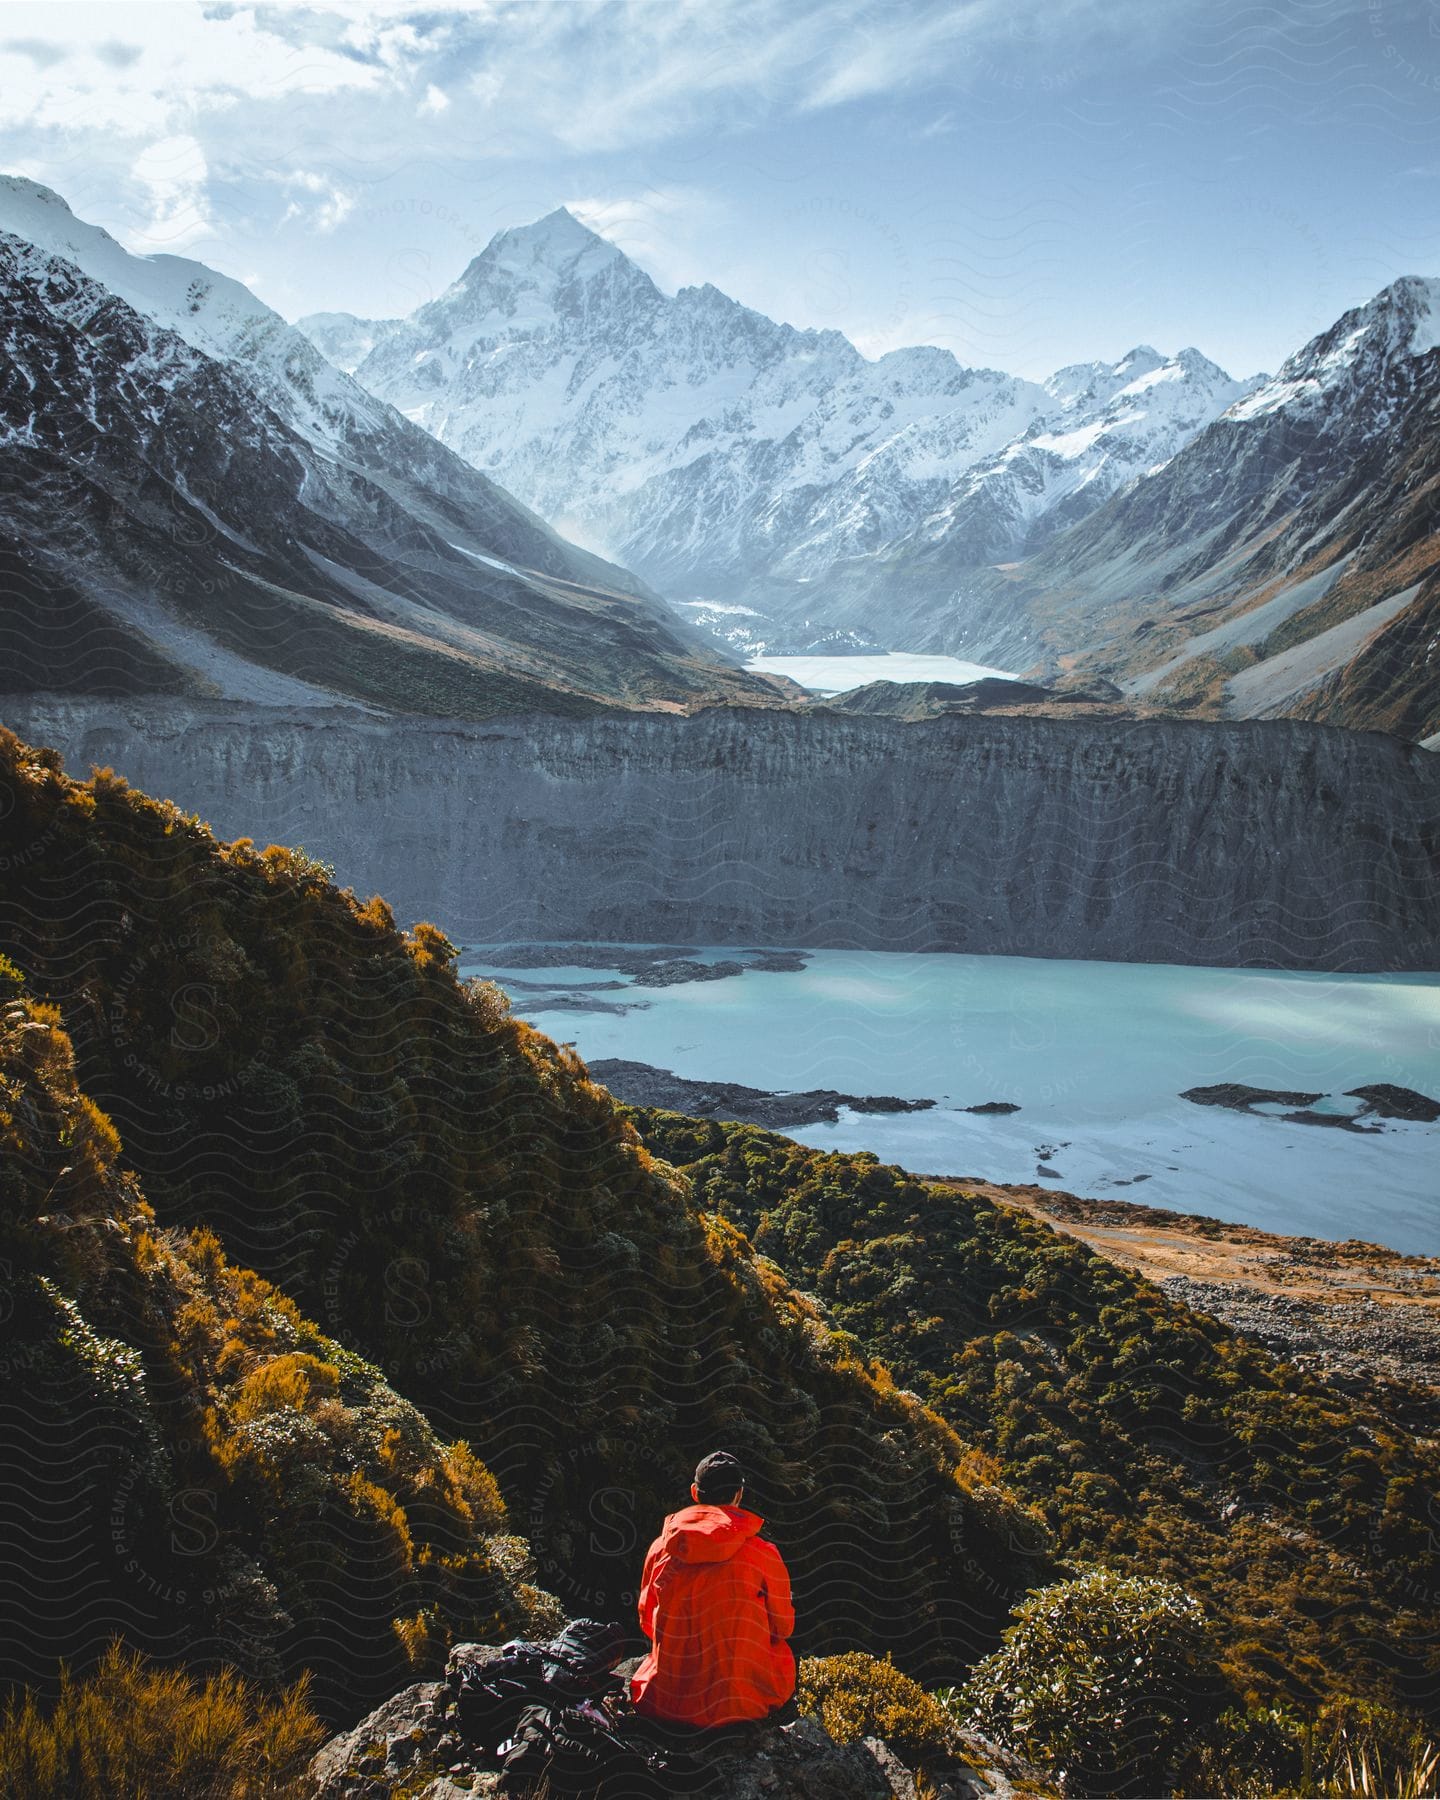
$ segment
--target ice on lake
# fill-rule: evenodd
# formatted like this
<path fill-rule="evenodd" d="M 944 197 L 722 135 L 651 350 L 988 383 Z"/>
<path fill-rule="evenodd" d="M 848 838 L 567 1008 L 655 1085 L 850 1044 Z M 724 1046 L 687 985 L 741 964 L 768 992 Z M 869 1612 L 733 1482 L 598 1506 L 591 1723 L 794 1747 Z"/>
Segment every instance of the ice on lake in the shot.
<path fill-rule="evenodd" d="M 1009 672 L 945 655 L 890 652 L 873 654 L 841 655 L 761 655 L 750 658 L 745 666 L 752 671 L 787 676 L 813 693 L 838 694 L 878 681 L 965 684 L 987 678 L 1015 679 Z"/>
<path fill-rule="evenodd" d="M 1440 1252 L 1440 1127 L 1387 1121 L 1374 1136 L 1205 1107 L 1178 1098 L 1183 1089 L 1229 1083 L 1326 1095 L 1317 1110 L 1349 1111 L 1344 1090 L 1385 1081 L 1440 1098 L 1440 975 L 1335 975 L 976 956 L 814 951 L 803 970 L 605 993 L 624 1012 L 546 1011 L 534 986 L 614 977 L 597 949 L 572 969 L 515 969 L 514 1009 L 591 1060 L 616 1057 L 651 1064 L 682 1076 L 780 1090 L 821 1088 L 937 1100 L 935 1111 L 906 1115 L 842 1114 L 839 1123 L 799 1129 L 790 1134 L 817 1147 L 873 1152 L 918 1172 L 1031 1183 L 1214 1216 L 1279 1232 L 1373 1239 L 1407 1251 Z M 990 1101 L 1016 1102 L 1018 1114 L 978 1116 L 959 1109 Z M 506 972 L 473 951 L 461 967 L 505 981 Z M 697 951 L 698 960 L 747 959 L 744 949 Z"/>

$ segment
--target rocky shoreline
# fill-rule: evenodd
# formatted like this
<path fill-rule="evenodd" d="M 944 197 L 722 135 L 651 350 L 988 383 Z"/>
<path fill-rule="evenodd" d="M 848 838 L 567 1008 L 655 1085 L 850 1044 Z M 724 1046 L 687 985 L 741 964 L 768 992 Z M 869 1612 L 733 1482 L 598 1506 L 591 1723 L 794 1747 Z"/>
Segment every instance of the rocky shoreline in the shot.
<path fill-rule="evenodd" d="M 797 950 L 754 949 L 738 952 L 737 957 L 708 963 L 700 960 L 694 946 L 647 946 L 568 943 L 554 944 L 525 943 L 504 945 L 467 947 L 467 956 L 506 970 L 568 967 L 611 968 L 631 976 L 634 985 L 660 987 L 692 981 L 733 978 L 748 972 L 781 973 L 804 971 L 809 959 L 805 952 Z"/>
<path fill-rule="evenodd" d="M 741 1084 L 687 1079 L 647 1064 L 621 1059 L 602 1059 L 589 1063 L 589 1073 L 618 1099 L 632 1106 L 655 1107 L 699 1117 L 756 1124 L 774 1130 L 838 1121 L 841 1108 L 863 1113 L 909 1113 L 934 1109 L 934 1099 L 908 1099 L 892 1096 L 854 1096 L 831 1090 L 810 1090 L 785 1093 L 756 1089 Z"/>
<path fill-rule="evenodd" d="M 748 973 L 793 973 L 803 971 L 809 960 L 805 951 L 748 949 L 735 956 L 704 962 L 695 949 L 688 947 L 529 943 L 467 947 L 463 954 L 472 978 L 478 963 L 506 972 L 502 985 L 509 991 L 526 995 L 524 1010 L 528 1018 L 551 1012 L 623 1014 L 648 1007 L 647 999 L 609 999 L 596 996 L 737 978 Z M 612 969 L 629 980 L 527 981 L 508 973 L 513 969 L 579 968 Z"/>

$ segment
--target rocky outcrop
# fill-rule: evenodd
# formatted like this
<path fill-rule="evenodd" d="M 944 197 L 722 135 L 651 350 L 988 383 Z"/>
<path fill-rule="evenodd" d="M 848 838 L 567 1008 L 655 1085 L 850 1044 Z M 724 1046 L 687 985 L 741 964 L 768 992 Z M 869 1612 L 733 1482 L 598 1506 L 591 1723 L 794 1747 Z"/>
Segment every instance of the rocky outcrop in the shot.
<path fill-rule="evenodd" d="M 662 1108 L 694 1116 L 760 1124 L 768 1129 L 781 1130 L 823 1122 L 837 1122 L 841 1108 L 863 1113 L 904 1113 L 932 1109 L 934 1099 L 905 1099 L 893 1096 L 857 1096 L 831 1090 L 776 1092 L 728 1082 L 691 1080 L 648 1064 L 622 1059 L 603 1059 L 590 1062 L 590 1073 L 616 1097 L 631 1105 Z M 969 1111 L 1019 1110 L 990 1105 Z"/>
<path fill-rule="evenodd" d="M 54 744 L 77 772 L 101 763 L 211 821 L 218 833 L 303 845 L 360 892 L 382 891 L 402 918 L 431 917 L 458 939 L 818 946 L 1359 970 L 1436 968 L 1440 947 L 1440 759 L 1387 738 L 1292 722 L 1074 721 L 946 717 L 912 724 L 715 708 L 695 716 L 506 720 L 491 725 L 176 701 L 112 704 L 10 698 L 0 718 L 29 742 Z"/>
<path fill-rule="evenodd" d="M 918 1787 L 916 1774 L 885 1742 L 871 1737 L 840 1745 L 815 1718 L 803 1717 L 785 1725 L 755 1725 L 700 1756 L 698 1785 L 688 1781 L 685 1789 L 713 1800 L 916 1800 L 922 1792 L 937 1800 L 1021 1800 L 1022 1796 L 1054 1791 L 1039 1774 L 989 1746 L 983 1762 L 952 1759 L 948 1768 L 927 1772 L 928 1785 Z M 496 1771 L 476 1763 L 457 1724 L 454 1707 L 462 1668 L 482 1666 L 498 1653 L 492 1646 L 463 1644 L 451 1651 L 445 1681 L 420 1682 L 397 1694 L 351 1729 L 332 1738 L 316 1755 L 310 1770 L 312 1800 L 385 1800 L 402 1791 L 409 1800 L 452 1800 L 506 1792 Z"/>
<path fill-rule="evenodd" d="M 1220 1107 L 1254 1116 L 1264 1116 L 1257 1110 L 1263 1106 L 1293 1108 L 1279 1115 L 1282 1121 L 1371 1133 L 1382 1128 L 1374 1120 L 1388 1119 L 1431 1124 L 1440 1118 L 1440 1103 L 1411 1089 L 1387 1083 L 1375 1083 L 1345 1091 L 1344 1098 L 1359 1100 L 1359 1106 L 1350 1110 L 1313 1110 L 1318 1103 L 1328 1101 L 1335 1108 L 1339 1097 L 1319 1092 L 1265 1089 L 1237 1083 L 1227 1083 L 1184 1090 L 1179 1097 L 1198 1105 Z"/>

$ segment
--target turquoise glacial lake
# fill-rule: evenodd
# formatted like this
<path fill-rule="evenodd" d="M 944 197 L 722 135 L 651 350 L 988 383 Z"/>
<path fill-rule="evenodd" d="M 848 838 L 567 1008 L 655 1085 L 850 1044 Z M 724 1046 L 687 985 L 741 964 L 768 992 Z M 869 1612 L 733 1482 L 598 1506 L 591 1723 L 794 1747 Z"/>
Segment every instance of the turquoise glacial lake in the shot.
<path fill-rule="evenodd" d="M 844 1093 L 934 1099 L 935 1110 L 901 1116 L 843 1111 L 837 1122 L 794 1129 L 787 1135 L 832 1150 L 867 1150 L 916 1172 L 1042 1184 L 1088 1196 L 1129 1200 L 1287 1233 L 1374 1240 L 1407 1252 L 1440 1253 L 1440 1125 L 1365 1118 L 1370 1130 L 1287 1121 L 1283 1105 L 1242 1113 L 1181 1099 L 1183 1090 L 1229 1083 L 1320 1095 L 1310 1111 L 1344 1118 L 1358 1112 L 1346 1089 L 1387 1082 L 1440 1099 L 1440 975 L 1337 975 L 997 957 L 808 951 L 803 969 L 649 987 L 608 963 L 604 947 L 589 947 L 568 967 L 505 967 L 502 952 L 469 949 L 461 970 L 491 976 L 509 991 L 515 1011 L 592 1061 L 623 1057 L 694 1079 L 731 1081 L 769 1090 L 834 1089 Z M 692 961 L 750 961 L 759 949 L 687 949 Z M 995 1100 L 1020 1107 L 1009 1115 L 978 1115 L 962 1109 Z"/>

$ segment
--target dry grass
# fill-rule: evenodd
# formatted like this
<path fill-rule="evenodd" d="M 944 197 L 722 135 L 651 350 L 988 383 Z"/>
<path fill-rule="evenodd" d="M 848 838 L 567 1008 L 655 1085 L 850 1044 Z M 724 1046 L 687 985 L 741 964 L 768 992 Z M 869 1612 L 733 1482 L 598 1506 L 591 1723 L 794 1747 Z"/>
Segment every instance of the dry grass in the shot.
<path fill-rule="evenodd" d="M 30 1695 L 8 1701 L 0 1721 L 0 1791 L 37 1800 L 262 1800 L 297 1800 L 305 1791 L 304 1772 L 325 1731 L 309 1707 L 306 1679 L 275 1695 L 225 1669 L 201 1679 L 183 1670 L 160 1667 L 114 1642 L 93 1675 L 83 1681 L 62 1669 L 59 1696 L 48 1709 Z"/>

